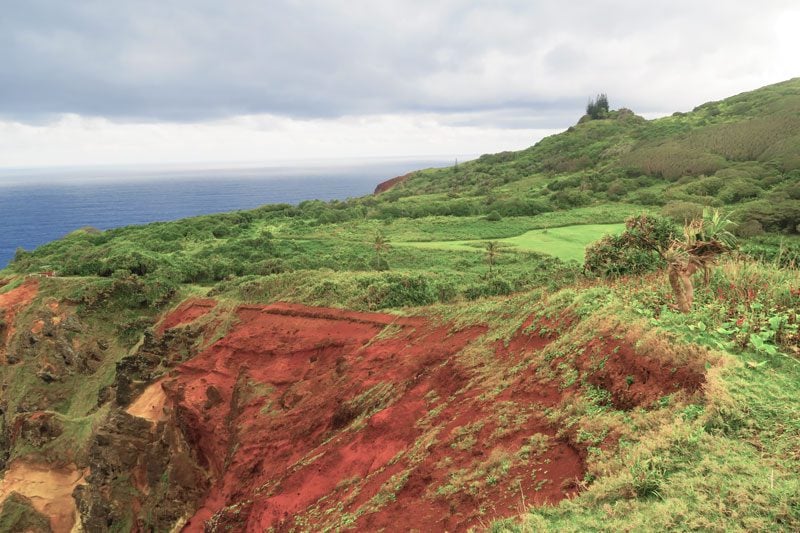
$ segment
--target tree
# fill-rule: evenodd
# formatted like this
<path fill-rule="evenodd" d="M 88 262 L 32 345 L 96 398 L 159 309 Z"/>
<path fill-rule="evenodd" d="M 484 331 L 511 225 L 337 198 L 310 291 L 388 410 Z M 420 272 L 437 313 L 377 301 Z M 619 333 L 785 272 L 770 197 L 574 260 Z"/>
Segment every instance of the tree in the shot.
<path fill-rule="evenodd" d="M 383 257 L 383 253 L 387 252 L 390 249 L 390 245 L 382 231 L 378 230 L 373 240 L 373 247 L 376 253 L 376 255 L 374 263 L 377 270 L 388 270 L 388 264 Z"/>
<path fill-rule="evenodd" d="M 694 291 L 692 276 L 697 272 L 702 270 L 704 275 L 704 284 L 708 283 L 711 269 L 719 257 L 735 248 L 736 239 L 728 229 L 733 223 L 718 210 L 705 209 L 701 218 L 691 220 L 684 225 L 683 239 L 674 241 L 662 255 L 668 264 L 668 278 L 676 300 L 676 308 L 683 313 L 689 312 L 693 303 Z"/>
<path fill-rule="evenodd" d="M 500 252 L 500 246 L 498 242 L 494 241 L 490 241 L 486 243 L 486 259 L 489 266 L 489 273 L 491 274 L 493 271 L 493 267 Z"/>
<path fill-rule="evenodd" d="M 585 271 L 606 276 L 641 273 L 666 264 L 669 283 L 675 298 L 675 309 L 685 313 L 691 309 L 694 295 L 693 275 L 699 271 L 704 272 L 704 281 L 708 282 L 711 269 L 721 255 L 733 250 L 735 246 L 735 238 L 729 230 L 732 224 L 719 210 L 706 208 L 701 217 L 693 218 L 684 224 L 682 237 L 675 234 L 671 222 L 665 219 L 644 215 L 626 219 L 626 230 L 620 236 L 607 236 L 588 247 L 586 253 Z"/>
<path fill-rule="evenodd" d="M 586 113 L 593 119 L 605 118 L 609 111 L 609 105 L 607 96 L 605 93 L 601 93 L 594 99 L 589 99 L 586 109 Z"/>

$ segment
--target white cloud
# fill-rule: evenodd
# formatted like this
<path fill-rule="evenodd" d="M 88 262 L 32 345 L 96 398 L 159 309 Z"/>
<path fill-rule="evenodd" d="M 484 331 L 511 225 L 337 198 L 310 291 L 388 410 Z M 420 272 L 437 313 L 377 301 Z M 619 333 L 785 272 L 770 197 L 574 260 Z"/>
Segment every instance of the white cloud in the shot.
<path fill-rule="evenodd" d="M 741 0 L 674 0 L 670 2 L 527 0 L 292 1 L 142 0 L 134 2 L 59 2 L 33 0 L 6 7 L 0 20 L 0 121 L 0 166 L 203 160 L 268 160 L 277 156 L 304 157 L 484 152 L 528 146 L 545 130 L 562 130 L 577 120 L 588 97 L 606 91 L 613 107 L 626 106 L 648 117 L 665 114 L 797 76 L 795 55 L 800 46 L 800 11 L 793 0 L 774 0 L 757 4 Z"/>
<path fill-rule="evenodd" d="M 0 161 L 8 167 L 132 164 L 250 162 L 299 161 L 310 158 L 350 158 L 368 156 L 394 157 L 405 156 L 455 156 L 525 148 L 556 129 L 514 129 L 445 124 L 444 120 L 452 117 L 431 114 L 413 115 L 348 116 L 335 119 L 297 119 L 263 114 L 240 116 L 200 123 L 153 122 L 145 123 L 113 122 L 106 119 L 67 115 L 52 123 L 33 125 L 6 121 L 0 123 L 0 136 L 7 141 L 0 145 Z"/>

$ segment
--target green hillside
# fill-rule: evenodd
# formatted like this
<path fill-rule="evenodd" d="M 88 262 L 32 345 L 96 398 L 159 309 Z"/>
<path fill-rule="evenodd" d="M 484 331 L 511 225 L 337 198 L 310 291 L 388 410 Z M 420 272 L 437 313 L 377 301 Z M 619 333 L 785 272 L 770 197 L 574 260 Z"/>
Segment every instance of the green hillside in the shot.
<path fill-rule="evenodd" d="M 176 361 L 147 362 L 162 314 L 192 296 L 221 302 L 213 331 L 187 329 L 169 338 L 182 358 L 200 344 L 219 340 L 237 319 L 232 312 L 236 305 L 284 302 L 366 311 L 382 310 L 483 332 L 479 342 L 461 355 L 460 364 L 489 380 L 483 399 L 491 403 L 520 376 L 556 388 L 564 398 L 541 412 L 559 439 L 579 451 L 585 475 L 568 488 L 578 494 L 553 506 L 529 506 L 535 495 L 519 494 L 519 515 L 504 519 L 487 512 L 481 524 L 496 531 L 683 530 L 797 530 L 800 526 L 800 347 L 800 271 L 800 77 L 650 122 L 623 108 L 593 120 L 584 115 L 576 125 L 525 150 L 488 155 L 451 167 L 415 171 L 381 194 L 340 201 L 269 205 L 252 210 L 100 231 L 85 227 L 32 251 L 21 250 L 0 276 L 0 299 L 35 278 L 39 288 L 32 307 L 7 324 L 0 312 L 0 338 L 9 346 L 0 373 L 3 386 L 0 464 L 22 457 L 84 467 L 96 460 L 95 434 L 120 409 L 108 403 L 109 391 L 148 385 L 171 371 Z M 584 249 L 605 234 L 621 234 L 629 217 L 645 214 L 668 225 L 678 237 L 684 222 L 702 215 L 704 206 L 719 208 L 735 222 L 738 250 L 720 256 L 704 278 L 698 270 L 694 306 L 689 313 L 677 313 L 662 259 L 643 251 L 635 267 L 611 269 L 606 278 L 584 267 Z M 43 317 L 56 301 L 74 311 L 78 327 L 64 334 L 79 353 L 91 342 L 93 358 L 77 375 L 55 356 L 67 350 L 56 334 L 41 354 L 28 332 L 59 330 Z M 701 384 L 630 403 L 624 398 L 643 387 L 651 373 L 650 358 L 667 370 L 665 382 L 690 367 L 704 371 Z M 63 430 L 43 446 L 18 437 L 16 417 L 35 410 L 48 413 Z M 437 497 L 490 489 L 504 473 L 496 464 L 493 470 L 455 473 Z M 492 363 L 523 334 L 550 342 L 501 371 Z M 140 487 L 124 475 L 112 480 L 118 504 Z M 635 362 L 615 374 L 603 367 L 620 352 Z M 344 515 L 330 529 L 346 529 L 358 517 Z M 118 377 L 137 364 L 133 386 Z M 153 494 L 168 494 L 170 480 L 164 477 Z M 146 506 L 125 513 L 149 514 Z"/>
<path fill-rule="evenodd" d="M 371 238 L 380 230 L 390 242 L 495 239 L 516 237 L 530 230 L 584 223 L 619 223 L 636 212 L 662 213 L 679 222 L 698 214 L 704 205 L 732 209 L 741 237 L 768 234 L 797 236 L 800 212 L 800 79 L 795 79 L 649 122 L 626 110 L 612 111 L 602 120 L 583 120 L 563 133 L 549 137 L 526 150 L 487 155 L 455 167 L 417 171 L 389 191 L 376 196 L 329 202 L 307 201 L 297 206 L 271 205 L 254 210 L 94 233 L 82 230 L 30 253 L 20 252 L 10 270 L 25 273 L 51 268 L 65 275 L 108 275 L 123 269 L 141 275 L 159 274 L 175 283 L 214 283 L 228 276 L 263 275 L 301 269 L 370 270 Z M 386 258 L 392 268 L 417 270 L 429 267 L 401 256 Z M 335 242 L 348 241 L 347 254 Z"/>

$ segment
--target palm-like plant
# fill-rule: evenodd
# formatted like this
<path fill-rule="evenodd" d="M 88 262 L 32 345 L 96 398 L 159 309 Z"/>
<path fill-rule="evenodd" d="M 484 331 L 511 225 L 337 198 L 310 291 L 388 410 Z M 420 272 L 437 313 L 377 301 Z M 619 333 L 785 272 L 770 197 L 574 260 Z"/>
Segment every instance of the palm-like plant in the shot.
<path fill-rule="evenodd" d="M 390 245 L 384 234 L 379 229 L 376 233 L 372 243 L 376 254 L 374 265 L 377 270 L 385 270 L 389 268 L 383 257 L 383 253 L 387 252 L 390 248 Z"/>
<path fill-rule="evenodd" d="M 486 243 L 486 259 L 489 266 L 489 273 L 491 274 L 493 271 L 493 267 L 499 254 L 500 250 L 500 246 L 498 242 L 494 241 L 490 241 Z"/>
<path fill-rule="evenodd" d="M 682 312 L 688 312 L 693 304 L 694 288 L 691 277 L 701 269 L 704 274 L 704 282 L 708 283 L 711 270 L 719 256 L 734 249 L 736 245 L 736 239 L 728 228 L 734 224 L 718 210 L 705 208 L 702 219 L 695 219 L 685 223 L 682 240 L 674 240 L 667 250 L 661 253 L 668 264 L 668 276 L 676 301 L 676 308 Z"/>
<path fill-rule="evenodd" d="M 376 254 L 380 256 L 382 253 L 388 251 L 390 247 L 389 243 L 384 234 L 380 230 L 376 232 L 373 242 L 373 246 L 376 252 Z"/>

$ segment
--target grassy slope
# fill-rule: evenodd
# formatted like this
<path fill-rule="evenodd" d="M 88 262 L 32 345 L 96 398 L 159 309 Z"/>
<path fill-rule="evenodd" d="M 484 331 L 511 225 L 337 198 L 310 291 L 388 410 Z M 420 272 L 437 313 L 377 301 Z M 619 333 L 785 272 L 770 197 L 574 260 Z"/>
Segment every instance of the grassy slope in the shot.
<path fill-rule="evenodd" d="M 494 522 L 494 531 L 644 531 L 689 530 L 720 531 L 795 530 L 800 524 L 800 481 L 795 474 L 800 464 L 800 408 L 794 399 L 800 391 L 797 326 L 784 321 L 773 334 L 787 336 L 784 351 L 757 350 L 747 344 L 747 337 L 759 321 L 767 332 L 770 317 L 796 315 L 800 302 L 790 291 L 800 286 L 800 272 L 732 260 L 724 262 L 714 273 L 709 288 L 699 292 L 700 302 L 690 314 L 680 315 L 663 307 L 667 285 L 662 274 L 601 285 L 587 291 L 554 294 L 560 308 L 567 301 L 572 309 L 588 309 L 583 320 L 600 324 L 606 316 L 645 331 L 638 333 L 645 339 L 648 332 L 676 345 L 705 347 L 720 360 L 709 366 L 704 403 L 681 406 L 657 426 L 644 426 L 622 438 L 618 452 L 614 457 L 589 461 L 589 470 L 598 475 L 589 488 L 575 499 L 554 507 L 533 510 L 520 521 L 514 519 Z"/>
<path fill-rule="evenodd" d="M 73 401 L 52 406 L 69 429 L 58 446 L 83 448 L 92 425 L 106 414 L 93 408 L 97 392 L 113 380 L 113 364 L 152 322 L 154 312 L 189 294 L 207 294 L 232 301 L 290 300 L 312 304 L 418 313 L 405 307 L 441 304 L 428 310 L 445 318 L 479 323 L 501 313 L 503 306 L 523 306 L 556 316 L 567 307 L 581 315 L 581 335 L 591 335 L 609 317 L 686 346 L 708 347 L 725 366 L 712 368 L 704 404 L 684 405 L 664 398 L 663 424 L 638 428 L 636 412 L 621 421 L 591 398 L 598 392 L 586 387 L 578 401 L 578 420 L 625 426 L 625 437 L 611 455 L 589 456 L 586 489 L 577 500 L 534 512 L 523 521 L 497 522 L 495 528 L 566 529 L 787 529 L 800 525 L 796 472 L 800 469 L 800 417 L 796 405 L 800 375 L 797 358 L 798 271 L 777 267 L 788 259 L 762 264 L 734 261 L 723 263 L 689 315 L 669 312 L 668 288 L 662 275 L 606 282 L 582 280 L 577 267 L 531 251 L 548 251 L 562 258 L 580 258 L 580 246 L 593 237 L 593 228 L 576 224 L 619 224 L 629 214 L 664 211 L 679 217 L 702 204 L 729 206 L 742 222 L 755 221 L 773 234 L 750 246 L 772 257 L 779 238 L 788 251 L 800 249 L 796 235 L 800 193 L 800 81 L 793 80 L 719 102 L 706 104 L 689 113 L 648 122 L 626 113 L 615 113 L 607 120 L 585 122 L 524 151 L 490 155 L 454 168 L 422 170 L 388 193 L 342 202 L 307 202 L 298 206 L 269 206 L 249 212 L 219 215 L 98 232 L 81 230 L 32 252 L 21 253 L 0 278 L 53 269 L 63 276 L 42 283 L 41 303 L 48 296 L 69 299 L 92 328 L 91 335 L 120 339 L 105 367 L 82 389 L 71 380 L 58 387 L 76 387 Z M 25 379 L 20 368 L 0 370 L 18 404 L 23 397 L 42 394 L 42 386 Z M 497 240 L 508 243 L 497 260 L 496 275 L 487 275 L 486 260 L 467 241 Z M 377 254 L 372 245 L 378 231 L 395 245 Z M 391 270 L 376 272 L 378 254 Z M 511 300 L 480 298 L 518 292 Z M 564 337 L 565 349 L 578 338 Z M 14 457 L 32 450 L 12 450 Z M 501 220 L 486 220 L 494 212 Z"/>

